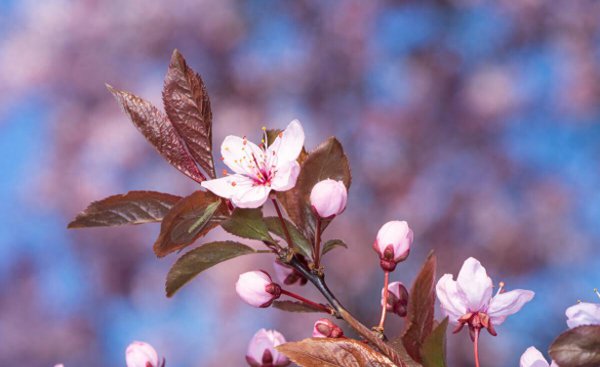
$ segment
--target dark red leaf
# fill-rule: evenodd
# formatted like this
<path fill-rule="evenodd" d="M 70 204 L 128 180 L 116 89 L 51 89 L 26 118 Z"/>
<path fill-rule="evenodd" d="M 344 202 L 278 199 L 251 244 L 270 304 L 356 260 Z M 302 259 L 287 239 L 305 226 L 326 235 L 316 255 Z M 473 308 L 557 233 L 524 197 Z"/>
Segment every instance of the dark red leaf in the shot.
<path fill-rule="evenodd" d="M 561 367 L 595 367 L 600 366 L 600 325 L 582 325 L 569 330 L 561 334 L 550 346 L 549 353 L 553 360 Z"/>
<path fill-rule="evenodd" d="M 191 155 L 188 153 L 184 144 L 177 132 L 165 115 L 149 102 L 128 92 L 122 91 L 115 89 L 109 85 L 107 85 L 108 90 L 110 91 L 138 129 L 146 138 L 170 164 L 191 178 L 198 182 L 203 182 L 205 178 L 196 165 Z"/>
<path fill-rule="evenodd" d="M 188 66 L 183 56 L 178 50 L 174 50 L 164 82 L 163 98 L 166 114 L 185 144 L 194 159 L 211 178 L 216 178 L 212 153 L 212 115 L 210 102 L 207 90 L 200 76 Z"/>

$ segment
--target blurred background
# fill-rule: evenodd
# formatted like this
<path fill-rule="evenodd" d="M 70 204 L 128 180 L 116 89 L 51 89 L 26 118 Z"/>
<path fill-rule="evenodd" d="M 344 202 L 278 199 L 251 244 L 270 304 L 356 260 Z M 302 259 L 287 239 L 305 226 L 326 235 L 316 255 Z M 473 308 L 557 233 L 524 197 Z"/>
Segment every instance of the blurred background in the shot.
<path fill-rule="evenodd" d="M 415 248 L 391 278 L 410 283 L 430 248 L 439 255 L 439 273 L 456 273 L 467 256 L 479 258 L 495 282 L 504 280 L 509 288 L 534 289 L 537 297 L 498 329 L 498 337 L 482 336 L 482 361 L 488 367 L 517 366 L 520 354 L 532 344 L 542 351 L 566 327 L 564 309 L 578 300 L 598 302 L 591 289 L 600 286 L 598 246 L 600 231 L 600 2 L 563 0 L 302 1 L 114 0 L 0 0 L 0 299 L 0 366 L 46 367 L 62 361 L 68 367 L 124 366 L 124 349 L 131 340 L 150 341 L 171 366 L 243 366 L 247 342 L 260 327 L 280 329 L 290 341 L 310 336 L 315 317 L 251 308 L 238 299 L 233 287 L 239 273 L 257 268 L 273 269 L 267 257 L 247 257 L 210 269 L 169 300 L 164 295 L 164 278 L 176 255 L 158 260 L 150 250 L 160 225 L 66 231 L 66 224 L 91 201 L 130 190 L 148 189 L 186 195 L 199 187 L 165 162 L 136 130 L 103 86 L 106 82 L 160 104 L 162 82 L 172 50 L 177 47 L 207 83 L 213 106 L 215 147 L 230 133 L 260 139 L 260 126 L 283 127 L 295 117 L 304 122 L 308 149 L 334 134 L 345 144 L 354 175 L 348 210 L 329 228 L 325 238 L 345 238 L 351 247 L 326 256 L 328 280 L 340 299 L 367 324 L 376 325 L 382 275 L 371 245 L 379 226 L 390 219 L 408 220 L 415 232 Z M 471 343 L 465 331 L 448 337 L 451 366 L 472 366 Z M 399 318 L 390 317 L 388 335 L 393 336 L 403 325 Z M 310 288 L 296 290 L 320 300 Z M 219 229 L 208 238 L 224 238 Z"/>

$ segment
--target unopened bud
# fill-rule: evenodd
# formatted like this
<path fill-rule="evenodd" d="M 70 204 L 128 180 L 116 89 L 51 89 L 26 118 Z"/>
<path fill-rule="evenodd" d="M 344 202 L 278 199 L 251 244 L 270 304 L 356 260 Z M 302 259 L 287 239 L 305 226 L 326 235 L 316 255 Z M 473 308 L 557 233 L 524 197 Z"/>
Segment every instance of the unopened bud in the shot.
<path fill-rule="evenodd" d="M 252 367 L 282 367 L 291 364 L 287 357 L 276 350 L 277 345 L 286 343 L 284 336 L 276 330 L 269 330 L 261 329 L 254 335 L 249 344 L 246 356 L 247 363 Z"/>
<path fill-rule="evenodd" d="M 150 344 L 143 342 L 138 341 L 134 341 L 127 347 L 126 352 L 126 363 L 127 367 L 159 367 L 159 359 L 158 355 L 156 351 Z"/>
<path fill-rule="evenodd" d="M 413 232 L 409 227 L 406 221 L 391 221 L 384 224 L 379 230 L 375 241 L 373 245 L 374 250 L 379 254 L 381 267 L 386 271 L 393 271 L 398 263 L 404 260 L 408 257 L 410 251 L 410 247 L 413 240 Z"/>
<path fill-rule="evenodd" d="M 312 337 L 317 338 L 340 338 L 344 336 L 342 329 L 338 326 L 328 319 L 323 318 L 316 321 L 314 325 Z"/>
<path fill-rule="evenodd" d="M 340 214 L 345 210 L 347 199 L 347 191 L 346 187 L 342 181 L 337 181 L 330 179 L 326 179 L 317 183 L 312 189 L 310 196 L 310 202 L 313 209 L 321 218 L 330 218 Z"/>
<path fill-rule="evenodd" d="M 388 296 L 386 308 L 388 312 L 391 312 L 397 314 L 402 317 L 405 317 L 407 313 L 409 295 L 408 291 L 404 285 L 400 282 L 393 282 L 388 285 Z M 382 289 L 382 298 L 381 303 L 383 307 L 384 288 Z"/>
<path fill-rule="evenodd" d="M 241 274 L 236 284 L 236 291 L 243 300 L 254 307 L 266 307 L 270 306 L 272 302 L 280 296 L 281 292 L 281 287 L 277 284 L 273 282 L 268 272 L 262 271 L 252 271 Z"/>

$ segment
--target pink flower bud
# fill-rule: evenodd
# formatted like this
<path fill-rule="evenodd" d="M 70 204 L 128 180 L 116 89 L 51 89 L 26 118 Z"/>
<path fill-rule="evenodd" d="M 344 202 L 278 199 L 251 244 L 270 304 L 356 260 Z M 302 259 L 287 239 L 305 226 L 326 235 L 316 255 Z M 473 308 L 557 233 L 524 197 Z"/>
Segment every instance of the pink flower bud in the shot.
<path fill-rule="evenodd" d="M 287 357 L 279 352 L 275 349 L 278 345 L 286 343 L 286 341 L 283 335 L 275 330 L 270 330 L 260 329 L 252 338 L 249 344 L 246 356 L 246 360 L 249 365 L 253 367 L 282 367 L 291 364 Z"/>
<path fill-rule="evenodd" d="M 316 338 L 340 338 L 344 336 L 342 329 L 334 323 L 328 319 L 323 318 L 316 321 L 314 325 L 312 337 Z"/>
<path fill-rule="evenodd" d="M 386 308 L 388 312 L 392 312 L 397 314 L 402 317 L 406 316 L 407 312 L 409 294 L 405 286 L 400 282 L 393 282 L 388 285 L 388 298 Z M 384 289 L 382 289 L 382 293 L 381 305 L 383 306 Z"/>
<path fill-rule="evenodd" d="M 236 291 L 243 300 L 254 307 L 269 307 L 273 301 L 279 297 L 281 293 L 281 289 L 279 285 L 273 282 L 268 272 L 262 271 L 252 271 L 241 274 L 236 284 Z"/>
<path fill-rule="evenodd" d="M 134 341 L 127 347 L 126 352 L 126 363 L 127 367 L 159 367 L 159 359 L 158 355 L 156 351 L 150 344 L 143 342 L 138 341 Z"/>
<path fill-rule="evenodd" d="M 299 285 L 304 285 L 307 283 L 307 279 L 303 275 L 293 268 L 281 263 L 279 260 L 275 260 L 274 265 L 275 275 L 278 281 L 286 285 L 292 285 L 299 282 Z M 299 257 L 303 255 L 297 255 Z"/>
<path fill-rule="evenodd" d="M 406 259 L 409 254 L 411 244 L 413 240 L 413 232 L 405 221 L 390 221 L 383 225 L 378 232 L 376 240 L 373 245 L 374 250 L 379 254 L 381 267 L 386 271 L 393 271 L 395 268 L 397 263 Z"/>
<path fill-rule="evenodd" d="M 321 218 L 329 218 L 340 214 L 345 210 L 347 199 L 347 191 L 346 187 L 342 181 L 337 181 L 330 179 L 326 179 L 317 183 L 313 188 L 310 195 L 310 202 L 313 209 Z"/>

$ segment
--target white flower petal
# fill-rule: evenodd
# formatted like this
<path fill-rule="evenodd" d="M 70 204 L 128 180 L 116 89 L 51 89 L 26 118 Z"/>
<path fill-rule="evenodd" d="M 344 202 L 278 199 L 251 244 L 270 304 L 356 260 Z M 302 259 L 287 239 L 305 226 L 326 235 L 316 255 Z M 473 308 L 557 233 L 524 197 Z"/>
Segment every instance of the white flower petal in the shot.
<path fill-rule="evenodd" d="M 534 347 L 529 347 L 522 355 L 520 359 L 520 367 L 549 367 L 548 363 L 544 357 L 541 352 Z"/>
<path fill-rule="evenodd" d="M 465 300 L 463 293 L 457 288 L 457 282 L 452 279 L 453 278 L 451 274 L 446 274 L 437 281 L 436 289 L 437 296 L 441 304 L 442 309 L 445 315 L 448 316 L 451 323 L 457 324 L 460 317 L 467 313 L 466 298 Z"/>
<path fill-rule="evenodd" d="M 519 311 L 525 303 L 529 302 L 534 297 L 534 293 L 533 291 L 517 289 L 494 296 L 490 303 L 488 310 L 488 315 L 490 316 L 492 324 L 496 326 L 504 322 L 505 318 Z"/>
<path fill-rule="evenodd" d="M 569 328 L 573 328 L 582 325 L 600 325 L 600 304 L 582 302 L 567 308 L 565 313 L 568 319 L 567 324 Z"/>
<path fill-rule="evenodd" d="M 271 180 L 271 186 L 274 190 L 279 191 L 285 191 L 290 189 L 294 187 L 296 183 L 300 170 L 300 166 L 297 161 L 292 161 L 285 164 L 279 166 L 274 176 Z"/>
<path fill-rule="evenodd" d="M 240 174 L 244 174 L 252 176 L 256 176 L 257 169 L 252 167 L 256 167 L 255 157 L 261 166 L 265 160 L 265 152 L 262 150 L 255 144 L 245 139 L 231 135 L 225 138 L 221 146 L 221 153 L 223 158 L 223 162 L 234 172 Z"/>
<path fill-rule="evenodd" d="M 467 301 L 467 309 L 470 311 L 485 311 L 492 295 L 492 280 L 488 277 L 485 269 L 478 260 L 470 257 L 463 264 L 457 278 L 458 289 L 463 293 Z"/>
<path fill-rule="evenodd" d="M 277 158 L 273 163 L 278 167 L 279 164 L 285 164 L 292 161 L 295 161 L 303 148 L 305 137 L 303 128 L 298 120 L 293 120 L 286 128 L 274 141 L 267 149 L 267 154 L 271 157 L 274 151 Z"/>
<path fill-rule="evenodd" d="M 243 186 L 252 185 L 253 181 L 249 178 L 243 175 L 239 174 L 235 174 L 216 179 L 204 181 L 200 185 L 212 192 L 216 195 L 228 199 L 230 199 L 234 196 L 235 192 L 239 190 L 239 186 Z"/>
<path fill-rule="evenodd" d="M 264 204 L 268 198 L 271 188 L 267 186 L 257 184 L 250 179 L 246 178 L 246 180 L 240 182 L 235 186 L 235 190 L 231 198 L 232 203 L 237 207 L 242 208 L 257 208 Z"/>

